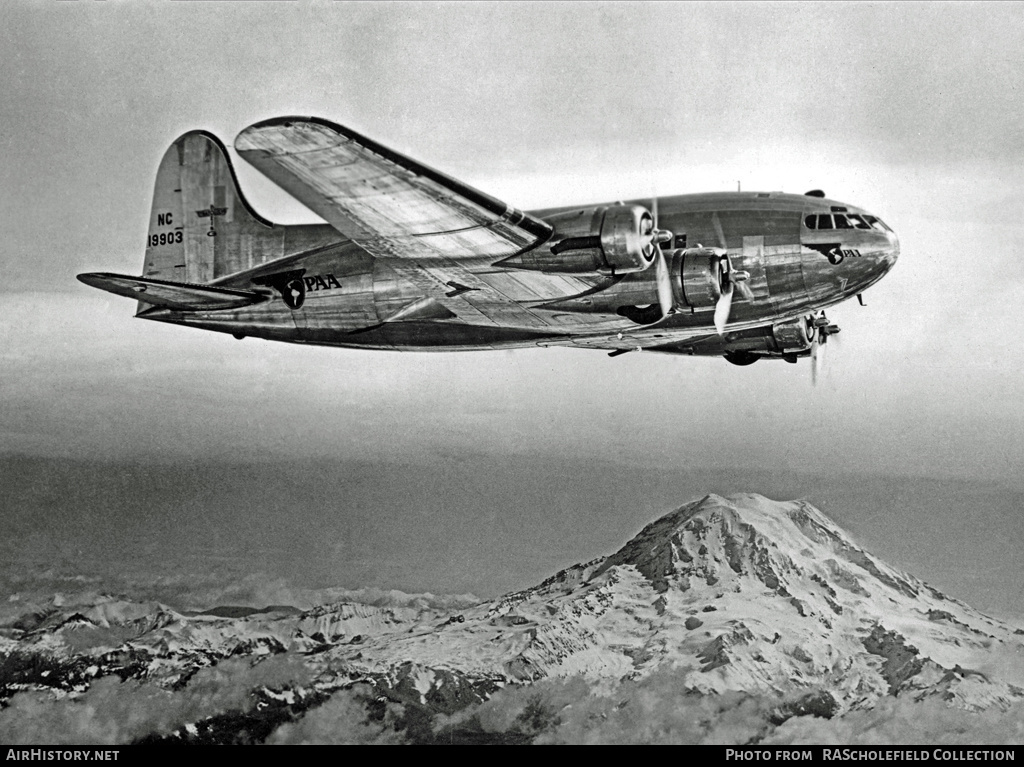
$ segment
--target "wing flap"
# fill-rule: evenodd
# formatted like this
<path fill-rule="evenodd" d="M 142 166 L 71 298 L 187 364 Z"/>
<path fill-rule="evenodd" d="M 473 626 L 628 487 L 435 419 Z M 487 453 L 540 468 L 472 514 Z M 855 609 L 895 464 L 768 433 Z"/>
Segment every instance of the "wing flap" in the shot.
<path fill-rule="evenodd" d="M 107 273 L 87 273 L 76 276 L 80 281 L 88 285 L 119 295 L 137 299 L 151 305 L 173 309 L 192 311 L 232 309 L 267 301 L 268 296 L 257 292 L 182 283 Z"/>
<path fill-rule="evenodd" d="M 532 247 L 550 236 L 551 226 L 459 181 L 339 125 L 315 118 L 277 118 L 252 125 L 237 136 L 235 146 L 241 156 L 340 231 L 376 257 L 415 259 L 500 259 Z"/>

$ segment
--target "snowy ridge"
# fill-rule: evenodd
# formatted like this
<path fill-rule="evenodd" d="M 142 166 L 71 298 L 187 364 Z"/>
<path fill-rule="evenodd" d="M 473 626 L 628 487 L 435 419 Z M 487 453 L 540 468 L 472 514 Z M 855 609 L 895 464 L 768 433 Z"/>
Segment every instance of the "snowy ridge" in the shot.
<path fill-rule="evenodd" d="M 467 673 L 500 674 L 515 682 L 578 673 L 602 677 L 639 677 L 665 665 L 688 670 L 687 683 L 701 692 L 827 690 L 842 709 L 869 706 L 883 695 L 911 692 L 917 697 L 938 696 L 969 708 L 1008 703 L 1022 697 L 1021 638 L 1009 628 L 884 563 L 855 544 L 840 528 L 806 502 L 775 503 L 755 494 L 729 497 L 707 496 L 655 521 L 611 557 L 569 568 L 536 587 L 466 612 L 464 623 L 383 641 L 367 640 L 354 660 L 344 648 L 333 652 L 369 669 L 385 667 L 398 656 L 420 664 L 459 668 Z M 988 675 L 964 671 L 981 665 L 998 670 Z"/>
<path fill-rule="evenodd" d="M 757 495 L 706 496 L 655 520 L 614 554 L 563 570 L 537 586 L 480 604 L 471 598 L 379 592 L 380 599 L 327 603 L 307 610 L 224 608 L 186 615 L 160 604 L 103 596 L 38 606 L 2 627 L 0 698 L 28 690 L 50 690 L 56 695 L 80 695 L 100 678 L 138 679 L 170 691 L 183 688 L 198 671 L 244 660 L 252 668 L 273 657 L 303 680 L 288 688 L 261 687 L 263 698 L 295 706 L 354 684 L 371 684 L 393 699 L 448 715 L 506 685 L 580 674 L 591 680 L 640 680 L 667 669 L 693 694 L 738 691 L 803 696 L 824 712 L 867 710 L 890 698 L 933 699 L 967 710 L 1004 709 L 1024 699 L 1024 632 L 987 616 L 875 558 L 814 507 L 802 501 L 776 502 Z"/>

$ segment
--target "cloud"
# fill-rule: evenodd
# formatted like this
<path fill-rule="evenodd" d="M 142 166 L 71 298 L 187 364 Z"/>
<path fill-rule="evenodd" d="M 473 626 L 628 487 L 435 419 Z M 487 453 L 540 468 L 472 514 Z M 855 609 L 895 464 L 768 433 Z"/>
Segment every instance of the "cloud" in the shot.
<path fill-rule="evenodd" d="M 266 742 L 275 745 L 332 744 L 336 745 L 349 744 L 393 745 L 409 742 L 405 735 L 396 731 L 397 723 L 405 709 L 400 705 L 385 702 L 383 717 L 370 717 L 369 710 L 371 702 L 362 692 L 351 690 L 339 690 L 324 704 L 311 711 L 296 723 L 287 723 L 279 727 Z"/>
<path fill-rule="evenodd" d="M 575 677 L 542 680 L 532 685 L 502 688 L 486 701 L 450 716 L 437 715 L 413 705 L 398 705 L 363 689 L 341 690 L 297 720 L 280 725 L 266 741 L 273 744 L 394 744 L 416 742 L 531 742 L 537 744 L 642 744 L 795 745 L 834 743 L 852 745 L 949 744 L 1015 744 L 1024 739 L 1024 703 L 977 713 L 954 708 L 937 699 L 883 698 L 873 709 L 852 711 L 830 718 L 831 699 L 818 689 L 780 695 L 733 692 L 704 696 L 687 688 L 683 671 L 668 668 L 642 679 L 613 682 Z M 104 676 L 80 697 L 54 700 L 50 693 L 20 692 L 0 714 L 0 742 L 62 744 L 126 744 L 151 734 L 163 734 L 226 712 L 249 712 L 255 703 L 252 691 L 264 687 L 278 689 L 308 684 L 313 676 L 296 657 L 276 656 L 254 665 L 243 659 L 232 659 L 199 671 L 180 692 L 173 692 L 145 682 Z"/>
<path fill-rule="evenodd" d="M 785 701 L 779 698 L 735 692 L 709 696 L 697 694 L 685 686 L 683 673 L 675 670 L 658 671 L 641 681 L 628 680 L 612 685 L 579 677 L 545 680 L 530 686 L 503 689 L 479 706 L 449 718 L 439 717 L 436 726 L 439 733 L 449 730 L 478 730 L 483 733 L 517 733 L 532 736 L 537 744 L 572 743 L 585 744 L 636 743 L 732 744 L 754 742 L 771 729 L 770 721 Z"/>
<path fill-rule="evenodd" d="M 1005 711 L 993 710 L 978 713 L 952 708 L 935 699 L 918 702 L 908 699 L 885 698 L 872 710 L 851 712 L 831 720 L 798 717 L 784 723 L 762 742 L 773 745 L 840 743 L 847 745 L 897 745 L 927 743 L 937 745 L 959 745 L 970 744 L 1011 745 L 1021 743 L 1024 738 L 1024 704 L 1017 704 Z"/>
<path fill-rule="evenodd" d="M 682 671 L 664 670 L 639 681 L 627 680 L 613 685 L 579 678 L 543 680 L 531 686 L 501 689 L 487 701 L 451 717 L 438 717 L 435 722 L 436 733 L 475 731 L 495 738 L 516 734 L 529 737 L 535 744 L 610 744 L 639 743 L 769 745 L 836 743 L 865 745 L 929 743 L 943 744 L 1018 744 L 1024 736 L 1024 704 L 978 713 L 952 708 L 935 699 L 920 702 L 907 698 L 884 698 L 871 710 L 850 712 L 832 717 L 792 714 L 817 702 L 820 713 L 828 713 L 827 698 L 813 690 L 781 696 L 731 692 L 719 695 L 700 695 L 686 688 Z"/>
<path fill-rule="evenodd" d="M 286 656 L 274 656 L 254 665 L 244 659 L 231 659 L 197 672 L 182 691 L 172 692 L 146 682 L 133 680 L 122 681 L 116 676 L 100 677 L 81 697 L 53 700 L 52 694 L 40 692 L 23 692 L 12 696 L 9 707 L 0 712 L 0 742 L 15 744 L 51 744 L 108 745 L 129 743 L 152 733 L 167 734 L 179 727 L 228 711 L 247 711 L 254 705 L 253 690 L 263 687 L 276 689 L 307 683 L 312 676 L 299 660 Z"/>

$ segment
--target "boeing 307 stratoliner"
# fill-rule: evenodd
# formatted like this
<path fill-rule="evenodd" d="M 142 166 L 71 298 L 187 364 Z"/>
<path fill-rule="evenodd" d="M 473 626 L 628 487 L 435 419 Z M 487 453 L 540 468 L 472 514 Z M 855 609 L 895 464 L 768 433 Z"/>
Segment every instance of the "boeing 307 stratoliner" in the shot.
<path fill-rule="evenodd" d="M 900 251 L 896 235 L 881 219 L 857 207 L 829 199 L 818 189 L 802 195 L 777 192 L 722 192 L 524 212 L 342 126 L 317 118 L 286 117 L 260 122 L 242 131 L 234 142 L 237 153 L 324 219 L 326 224 L 279 226 L 259 216 L 242 197 L 225 146 L 203 130 L 186 133 L 171 145 L 158 169 L 142 276 L 95 273 L 78 275 L 83 283 L 138 300 L 138 317 L 250 337 L 305 344 L 411 351 L 489 350 L 515 347 L 558 346 L 604 349 L 615 355 L 635 350 L 722 357 L 735 364 L 810 356 L 837 328 L 824 317 L 824 309 L 861 293 L 890 271 Z"/>

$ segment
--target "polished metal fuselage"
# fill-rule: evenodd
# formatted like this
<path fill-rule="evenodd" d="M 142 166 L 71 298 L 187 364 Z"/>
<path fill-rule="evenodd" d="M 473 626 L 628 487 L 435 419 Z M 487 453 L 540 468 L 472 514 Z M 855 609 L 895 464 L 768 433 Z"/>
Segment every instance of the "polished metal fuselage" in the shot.
<path fill-rule="evenodd" d="M 240 309 L 200 312 L 149 309 L 139 312 L 141 317 L 245 336 L 305 344 L 413 351 L 446 351 L 558 345 L 610 349 L 651 348 L 675 352 L 673 345 L 717 335 L 713 323 L 713 307 L 685 308 L 656 323 L 638 323 L 617 312 L 621 306 L 644 307 L 659 303 L 654 268 L 625 275 L 547 273 L 496 266 L 492 259 L 410 263 L 405 259 L 374 258 L 324 224 L 287 228 L 291 241 L 310 243 L 310 248 L 264 266 L 215 276 L 212 285 L 248 290 L 259 289 L 269 274 L 301 268 L 306 289 L 300 306 L 293 307 L 269 290 L 267 301 Z M 862 293 L 888 272 L 899 254 L 898 240 L 892 231 L 877 229 L 820 230 L 807 228 L 806 217 L 839 208 L 850 213 L 867 213 L 857 207 L 826 198 L 779 193 L 739 192 L 684 195 L 658 199 L 659 227 L 675 233 L 667 248 L 706 246 L 726 249 L 736 269 L 747 272 L 751 298 L 735 297 L 725 336 L 810 314 Z M 388 320 L 432 291 L 445 307 L 446 315 Z M 542 218 L 585 205 L 532 212 Z M 716 347 L 693 346 L 686 353 L 716 353 Z M 650 199 L 625 202 L 650 207 Z"/>

